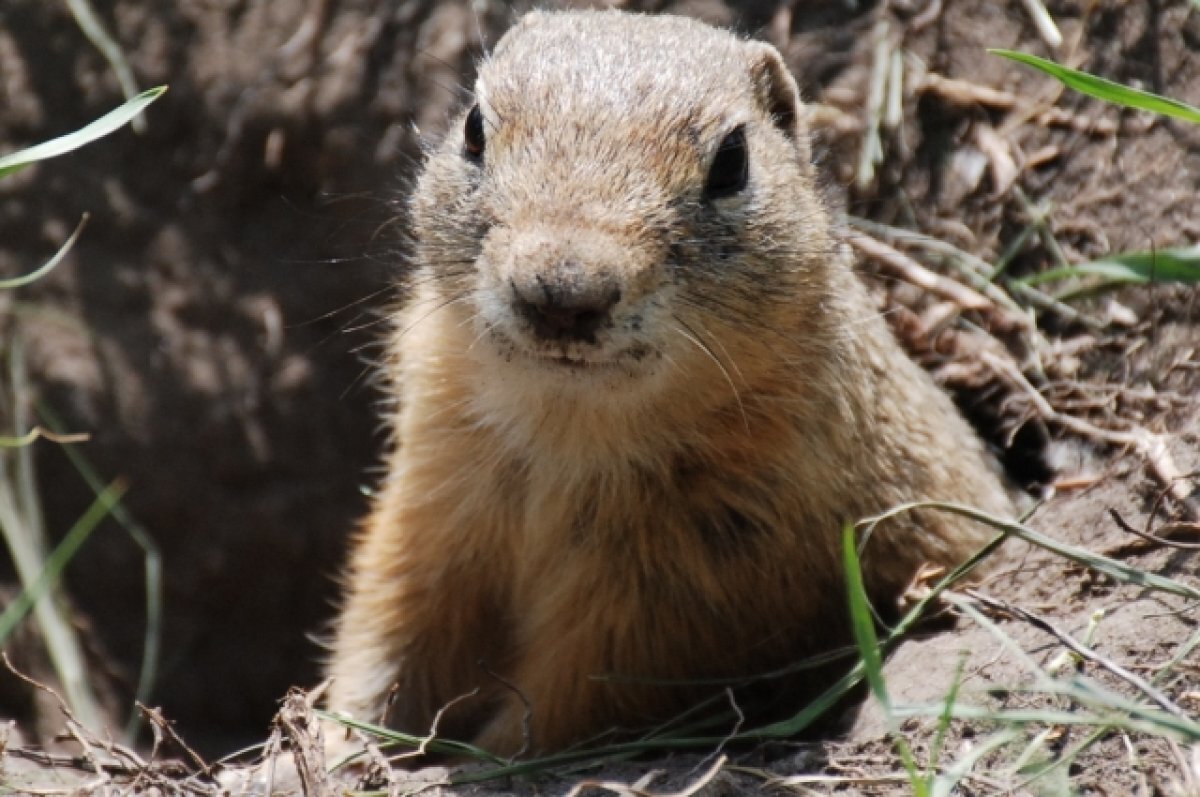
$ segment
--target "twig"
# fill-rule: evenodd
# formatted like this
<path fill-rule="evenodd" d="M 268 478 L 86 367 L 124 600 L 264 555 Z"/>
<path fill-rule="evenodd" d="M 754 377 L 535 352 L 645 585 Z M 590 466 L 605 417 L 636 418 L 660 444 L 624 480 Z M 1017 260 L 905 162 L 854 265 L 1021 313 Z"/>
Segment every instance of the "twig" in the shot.
<path fill-rule="evenodd" d="M 88 760 L 85 756 L 62 753 L 52 753 L 37 749 L 21 747 L 7 748 L 5 753 L 14 757 L 30 761 L 39 765 L 50 768 L 73 769 L 85 772 L 94 772 L 94 766 L 92 761 Z M 128 764 L 116 761 L 101 762 L 102 767 L 108 772 L 113 774 L 130 775 L 134 774 L 136 770 Z"/>
<path fill-rule="evenodd" d="M 1078 656 L 1102 667 L 1114 675 L 1137 688 L 1165 711 L 1179 719 L 1190 721 L 1188 714 L 1147 681 L 1077 641 L 1073 637 L 1057 628 L 1048 620 L 1025 609 L 988 596 L 968 588 L 965 593 L 989 608 L 1025 621 L 1056 638 Z"/>
<path fill-rule="evenodd" d="M 1085 326 L 1094 331 L 1098 331 L 1104 328 L 1104 324 L 1083 314 L 1074 308 L 1035 288 L 1018 282 L 1009 282 L 1007 286 L 1012 293 L 1026 301 L 1037 310 L 1048 311 L 1054 313 L 1067 321 Z"/>
<path fill-rule="evenodd" d="M 310 797 L 323 797 L 334 794 L 326 769 L 323 735 L 312 714 L 312 707 L 307 701 L 307 697 L 302 691 L 293 690 L 285 699 L 276 721 L 283 734 L 288 740 L 296 770 L 305 796 Z"/>
<path fill-rule="evenodd" d="M 1164 488 L 1163 494 L 1170 494 L 1182 511 L 1192 520 L 1200 519 L 1200 505 L 1191 497 L 1197 488 L 1191 480 L 1196 474 L 1181 472 L 1171 455 L 1164 436 L 1140 429 L 1136 431 L 1139 450 L 1143 450 L 1150 464 L 1152 473 L 1159 479 Z"/>
<path fill-rule="evenodd" d="M 1070 110 L 1057 107 L 1050 107 L 1041 111 L 1034 116 L 1034 121 L 1045 127 L 1066 127 L 1079 132 L 1102 136 L 1112 135 L 1118 131 L 1118 125 L 1114 120 L 1098 116 L 1087 116 Z"/>
<path fill-rule="evenodd" d="M 883 160 L 883 151 L 880 133 L 886 97 L 886 87 L 891 61 L 888 23 L 882 20 L 876 24 L 873 33 L 875 43 L 870 76 L 867 91 L 865 113 L 866 120 L 856 177 L 856 185 L 861 190 L 868 188 L 875 181 L 875 166 Z"/>
<path fill-rule="evenodd" d="M 481 690 L 477 687 L 471 691 L 457 696 L 438 709 L 431 723 L 429 732 L 421 741 L 417 748 L 412 751 L 392 756 L 392 760 L 396 760 L 424 756 L 427 752 L 427 746 L 438 738 L 439 725 L 445 713 L 455 705 L 477 696 Z"/>
<path fill-rule="evenodd" d="M 1168 534 L 1179 533 L 1200 534 L 1200 523 L 1186 522 L 1167 523 L 1158 527 L 1158 533 L 1154 534 L 1139 530 L 1130 525 L 1114 508 L 1108 508 L 1108 513 L 1122 530 L 1154 544 L 1187 550 L 1200 550 L 1200 543 L 1184 543 L 1165 538 Z"/>
<path fill-rule="evenodd" d="M 264 793 L 269 795 L 275 793 L 275 780 L 277 759 L 283 751 L 282 730 L 278 722 L 276 722 L 263 749 L 265 784 Z M 244 785 L 238 797 L 243 797 L 247 792 Z"/>
<path fill-rule="evenodd" d="M 1061 33 L 1045 7 L 1040 0 L 1023 0 L 1025 6 L 1030 15 L 1039 34 L 1048 46 L 1052 48 L 1058 48 L 1063 42 Z"/>
<path fill-rule="evenodd" d="M 136 707 L 149 724 L 156 738 L 156 748 L 160 734 L 190 759 L 194 767 L 206 777 L 212 777 L 212 770 L 209 764 L 182 739 L 171 724 L 162 714 L 160 710 L 136 702 Z"/>
<path fill-rule="evenodd" d="M 5 436 L 0 436 L 0 447 L 20 447 L 29 445 L 39 438 L 43 438 L 59 444 L 66 444 L 86 442 L 92 437 L 89 433 L 80 433 L 58 434 L 39 426 L 34 426 L 25 434 L 19 437 Z"/>
<path fill-rule="evenodd" d="M 928 6 L 918 14 L 910 19 L 908 27 L 910 34 L 915 34 L 931 24 L 940 16 L 943 6 L 942 0 L 930 0 Z"/>
<path fill-rule="evenodd" d="M 889 131 L 896 131 L 903 121 L 903 94 L 905 73 L 903 52 L 898 48 L 893 48 L 890 55 L 889 70 L 885 105 L 882 121 L 883 127 Z"/>
<path fill-rule="evenodd" d="M 564 797 L 578 797 L 584 790 L 593 788 L 607 790 L 623 797 L 691 797 L 709 784 L 726 764 L 728 758 L 722 754 L 703 775 L 681 790 L 673 792 L 656 793 L 646 790 L 650 783 L 661 771 L 650 771 L 633 784 L 611 781 L 589 780 L 578 782 Z"/>
<path fill-rule="evenodd" d="M 365 749 L 369 763 L 358 780 L 357 788 L 364 789 L 377 782 L 380 777 L 387 783 L 389 795 L 395 793 L 398 780 L 389 760 L 379 745 L 371 740 L 364 732 L 359 732 L 359 737 Z M 331 771 L 338 771 L 341 761 L 333 766 Z M 352 761 L 356 754 L 343 761 Z"/>
<path fill-rule="evenodd" d="M 965 80 L 950 78 L 934 73 L 927 73 L 917 89 L 922 92 L 932 92 L 950 103 L 961 106 L 980 105 L 1001 110 L 1007 110 L 1016 106 L 1020 101 L 1016 95 L 1009 92 L 981 85 Z"/>
<path fill-rule="evenodd" d="M 783 777 L 775 776 L 768 782 L 784 786 L 796 786 L 809 784 L 816 785 L 879 785 L 897 783 L 910 783 L 908 774 L 886 774 L 872 775 L 864 773 L 853 775 L 827 775 L 823 774 L 797 775 Z M 746 771 L 741 768 L 737 771 Z"/>
<path fill-rule="evenodd" d="M 1147 517 L 1147 523 L 1144 530 L 1149 534 L 1151 521 L 1158 513 L 1164 500 L 1167 496 L 1172 494 L 1173 483 L 1168 483 L 1161 489 L 1154 499 Z M 1193 479 L 1200 476 L 1200 471 L 1193 471 L 1184 474 L 1180 474 L 1175 478 L 1182 479 Z"/>
<path fill-rule="evenodd" d="M 738 704 L 732 687 L 725 687 L 724 692 L 731 708 L 736 716 L 734 725 L 726 737 L 718 744 L 716 748 L 689 772 L 690 775 L 704 765 L 704 761 L 722 754 L 729 742 L 736 738 L 745 722 L 745 715 Z"/>
<path fill-rule="evenodd" d="M 531 744 L 531 730 L 532 706 L 527 696 L 514 684 L 489 668 L 484 660 L 478 660 L 478 666 L 485 672 L 518 697 L 524 706 L 524 711 L 522 722 L 523 745 L 512 757 L 513 761 L 525 754 Z"/>
<path fill-rule="evenodd" d="M 998 314 L 997 306 L 981 294 L 955 281 L 931 271 L 907 255 L 876 239 L 865 235 L 849 236 L 849 242 L 862 253 L 888 268 L 900 278 L 953 302 L 965 310 L 973 310 Z"/>
<path fill-rule="evenodd" d="M 1044 422 L 1056 424 L 1080 435 L 1114 445 L 1132 447 L 1146 460 L 1151 474 L 1156 477 L 1187 515 L 1194 519 L 1198 513 L 1191 495 L 1195 489 L 1188 476 L 1179 470 L 1168 448 L 1165 435 L 1154 433 L 1139 427 L 1126 431 L 1105 429 L 1080 418 L 1059 412 L 1034 388 L 1020 371 L 1010 363 L 983 350 L 980 357 L 983 361 L 1023 390 L 1031 401 L 1037 413 Z"/>
<path fill-rule="evenodd" d="M 564 797 L 576 797 L 584 791 L 590 789 L 604 789 L 625 797 L 646 797 L 650 794 L 646 790 L 653 780 L 662 774 L 663 770 L 650 770 L 631 785 L 616 781 L 587 780 L 576 783 Z"/>
<path fill-rule="evenodd" d="M 154 786 L 160 794 L 179 794 L 190 793 L 206 797 L 214 797 L 217 793 L 213 786 L 195 781 L 188 773 L 177 766 L 176 762 L 146 763 L 128 749 L 117 747 L 114 752 L 129 760 L 129 764 L 116 758 L 98 761 L 105 773 L 104 779 L 81 783 L 63 784 L 57 788 L 35 789 L 23 783 L 18 793 L 62 797 L 68 794 L 135 794 L 154 793 Z M 84 773 L 94 772 L 94 763 L 83 756 L 20 747 L 4 749 L 5 754 L 59 773 L 60 777 L 63 770 L 72 770 Z M 12 793 L 13 783 L 0 781 L 0 792 Z"/>
<path fill-rule="evenodd" d="M 52 770 L 68 769 L 95 774 L 96 778 L 86 783 L 74 783 L 68 788 L 50 789 L 39 791 L 24 787 L 22 793 L 54 795 L 77 794 L 139 794 L 157 791 L 166 794 L 190 793 L 210 797 L 216 793 L 212 784 L 197 781 L 186 766 L 175 760 L 147 761 L 129 748 L 96 738 L 71 718 L 62 700 L 53 690 L 13 669 L 5 657 L 4 662 L 16 677 L 53 696 L 68 716 L 67 729 L 70 736 L 81 748 L 82 754 L 55 753 L 29 748 L 8 748 L 2 752 Z M 188 749 L 176 736 L 175 741 L 183 749 Z M 156 750 L 159 742 L 156 731 Z"/>
<path fill-rule="evenodd" d="M 999 315 L 1006 328 L 1018 327 L 1032 331 L 1033 323 L 1014 300 L 989 279 L 995 271 L 991 265 L 981 258 L 935 237 L 918 232 L 875 222 L 859 217 L 846 215 L 845 224 L 877 238 L 908 243 L 943 256 L 971 283 L 970 287 L 984 294 L 985 298 L 1008 311 Z"/>
<path fill-rule="evenodd" d="M 713 780 L 727 762 L 727 757 L 722 754 L 713 764 L 701 777 L 682 790 L 661 795 L 658 797 L 690 797 L 698 792 L 705 786 Z"/>
<path fill-rule="evenodd" d="M 395 706 L 400 691 L 400 687 L 398 683 L 393 682 L 389 689 L 384 701 L 383 709 L 380 717 L 378 721 L 381 726 L 388 727 L 391 717 L 391 713 Z"/>
<path fill-rule="evenodd" d="M 87 731 L 78 721 L 68 705 L 54 689 L 18 671 L 12 664 L 6 652 L 0 652 L 0 658 L 9 672 L 28 685 L 53 697 L 65 718 L 66 728 L 69 734 L 79 745 L 82 751 L 81 759 L 106 785 L 110 779 L 104 764 L 96 754 L 93 746 L 87 738 Z"/>

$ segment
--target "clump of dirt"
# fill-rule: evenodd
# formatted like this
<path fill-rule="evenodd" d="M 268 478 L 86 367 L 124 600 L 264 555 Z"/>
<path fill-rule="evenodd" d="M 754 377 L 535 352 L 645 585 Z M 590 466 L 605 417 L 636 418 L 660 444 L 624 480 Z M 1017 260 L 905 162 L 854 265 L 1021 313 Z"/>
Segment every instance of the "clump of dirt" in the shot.
<path fill-rule="evenodd" d="M 0 274 L 26 272 L 55 249 L 85 211 L 93 217 L 67 263 L 3 308 L 26 346 L 36 397 L 68 430 L 92 433 L 80 449 L 105 481 L 121 475 L 130 486 L 123 503 L 160 551 L 164 573 L 162 659 L 152 701 L 203 758 L 261 737 L 289 685 L 314 683 L 321 652 L 311 638 L 330 615 L 340 561 L 380 445 L 369 374 L 379 323 L 404 268 L 402 199 L 422 135 L 436 135 L 470 81 L 472 62 L 519 12 L 499 2 L 285 0 L 190 4 L 115 0 L 100 11 L 144 85 L 171 84 L 140 137 L 124 130 L 79 153 L 0 181 Z M 1186 582 L 1195 578 L 1195 553 L 1143 540 L 1122 528 L 1109 509 L 1135 528 L 1194 530 L 1196 499 L 1181 475 L 1200 470 L 1199 317 L 1194 287 L 1135 287 L 1080 303 L 1039 305 L 1036 320 L 961 271 L 971 256 L 1020 276 L 1112 252 L 1193 244 L 1199 239 L 1200 127 L 1104 105 L 985 52 L 995 47 L 1026 50 L 1200 105 L 1200 16 L 1187 0 L 1047 2 L 1065 43 L 1048 49 L 1020 0 L 995 2 L 618 2 L 627 9 L 691 14 L 768 39 L 784 52 L 808 99 L 829 199 L 849 215 L 845 233 L 898 336 L 951 389 L 1026 485 L 1058 485 L 1030 525 L 1057 539 Z M 1061 556 L 1010 542 L 977 601 L 1043 667 L 1062 647 L 1028 613 L 1078 637 L 1096 610 L 1104 609 L 1092 645 L 1106 660 L 1150 678 L 1196 630 L 1187 602 L 1096 575 Z M 0 145 L 6 151 L 79 126 L 120 102 L 113 74 L 60 4 L 7 0 L 0 38 Z M 734 748 L 719 768 L 704 754 L 609 767 L 588 776 L 614 785 L 638 783 L 651 768 L 668 774 L 640 787 L 661 793 L 698 784 L 714 794 L 787 786 L 829 793 L 909 793 L 877 706 L 848 721 L 843 740 Z M 65 581 L 115 705 L 127 705 L 141 662 L 146 615 L 143 551 L 118 523 L 107 523 L 72 564 Z M 940 701 L 961 668 L 963 693 L 1000 708 L 1024 704 L 1029 662 L 965 619 L 957 631 L 904 642 L 887 665 L 895 704 Z M 1166 737 L 1128 737 L 1113 731 L 1067 772 L 1078 790 L 1167 791 L 1188 777 Z M 59 445 L 37 447 L 47 527 L 61 537 L 94 497 Z M 872 175 L 862 165 L 877 54 L 896 52 L 905 77 L 899 123 L 883 126 Z M 975 793 L 996 793 L 1014 754 L 1007 747 L 980 761 L 985 774 L 964 783 Z M 993 729 L 954 722 L 942 760 L 965 758 Z M 48 703 L 5 685 L 0 714 L 27 718 Z M 1194 716 L 1195 668 L 1164 685 L 1167 698 Z M 919 757 L 935 748 L 936 721 L 904 721 Z M 1072 665 L 1127 694 L 1135 692 L 1100 661 Z M 1056 755 L 1078 743 L 1090 730 L 1060 729 L 1047 747 Z M 168 739 L 158 751 L 200 769 L 181 744 Z M 502 782 L 481 791 L 510 793 L 527 782 Z M 109 775 L 135 777 L 144 756 Z M 899 234 L 920 231 L 941 248 Z"/>

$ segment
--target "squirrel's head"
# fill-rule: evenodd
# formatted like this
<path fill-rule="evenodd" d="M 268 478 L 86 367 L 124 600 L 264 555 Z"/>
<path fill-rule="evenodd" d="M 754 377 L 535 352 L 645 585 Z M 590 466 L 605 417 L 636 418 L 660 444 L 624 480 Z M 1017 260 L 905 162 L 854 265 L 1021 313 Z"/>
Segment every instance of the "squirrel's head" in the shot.
<path fill-rule="evenodd" d="M 797 86 L 775 48 L 680 17 L 632 15 L 616 12 L 528 14 L 481 64 L 473 99 L 426 163 L 412 207 L 423 279 L 436 280 L 453 313 L 475 330 L 473 349 L 485 362 L 561 388 L 654 383 L 653 376 L 680 369 L 747 373 L 782 347 L 774 334 L 800 340 L 820 327 L 832 242 L 816 190 Z"/>

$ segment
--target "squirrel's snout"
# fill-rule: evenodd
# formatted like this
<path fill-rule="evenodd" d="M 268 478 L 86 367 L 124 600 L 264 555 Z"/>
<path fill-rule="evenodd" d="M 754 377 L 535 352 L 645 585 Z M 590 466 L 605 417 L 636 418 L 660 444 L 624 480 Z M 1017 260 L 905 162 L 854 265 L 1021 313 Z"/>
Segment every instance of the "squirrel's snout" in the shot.
<path fill-rule="evenodd" d="M 590 274 L 577 265 L 565 261 L 548 273 L 536 272 L 525 278 L 512 278 L 510 282 L 512 290 L 512 305 L 514 313 L 527 323 L 536 337 L 544 341 L 596 344 L 597 333 L 612 324 L 612 311 L 621 299 L 621 291 L 615 280 L 604 275 Z"/>

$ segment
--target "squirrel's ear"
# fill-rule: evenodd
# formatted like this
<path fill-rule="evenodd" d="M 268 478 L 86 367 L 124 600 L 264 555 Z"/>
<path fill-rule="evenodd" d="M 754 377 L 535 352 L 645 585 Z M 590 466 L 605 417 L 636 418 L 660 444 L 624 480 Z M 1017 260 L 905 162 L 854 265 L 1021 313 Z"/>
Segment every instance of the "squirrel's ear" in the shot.
<path fill-rule="evenodd" d="M 511 34 L 520 30 L 526 30 L 539 26 L 551 14 L 536 9 L 527 12 L 513 19 L 513 23 L 488 54 L 488 58 L 493 58 L 504 50 L 512 38 Z"/>
<path fill-rule="evenodd" d="M 522 27 L 529 27 L 539 23 L 549 15 L 545 12 L 539 9 L 533 9 L 521 15 L 518 21 Z"/>
<path fill-rule="evenodd" d="M 805 165 L 810 159 L 808 136 L 802 120 L 802 105 L 797 84 L 787 68 L 779 52 L 771 45 L 761 42 L 747 42 L 751 49 L 751 77 L 759 104 L 770 116 L 774 125 L 794 143 Z"/>

